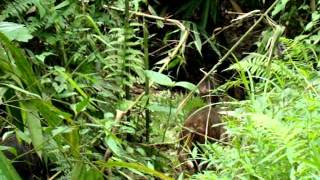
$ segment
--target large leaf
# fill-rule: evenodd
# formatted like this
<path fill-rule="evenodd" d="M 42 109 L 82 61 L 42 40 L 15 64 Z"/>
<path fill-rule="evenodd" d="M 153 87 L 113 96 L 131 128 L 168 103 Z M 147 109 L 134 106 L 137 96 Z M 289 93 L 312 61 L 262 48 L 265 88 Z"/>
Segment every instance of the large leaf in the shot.
<path fill-rule="evenodd" d="M 194 37 L 194 43 L 196 48 L 200 55 L 202 55 L 202 43 L 201 39 L 200 34 L 198 31 L 196 24 L 192 24 Z"/>
<path fill-rule="evenodd" d="M 43 18 L 46 12 L 45 8 L 43 6 L 40 1 L 42 0 L 33 0 L 33 2 L 37 8 L 38 13 L 39 11 L 40 18 Z"/>
<path fill-rule="evenodd" d="M 12 67 L 9 62 L 8 62 L 4 59 L 0 57 L 0 67 L 1 71 L 3 71 L 7 73 L 14 73 L 14 71 Z"/>
<path fill-rule="evenodd" d="M 20 92 L 27 95 L 31 97 L 38 98 L 42 98 L 37 94 L 35 94 L 29 91 L 25 90 L 21 88 L 11 84 L 1 83 L 0 84 L 1 85 L 6 86 L 15 90 L 16 91 Z"/>
<path fill-rule="evenodd" d="M 80 158 L 80 145 L 79 128 L 75 126 L 73 128 L 72 126 L 72 131 L 65 136 L 71 148 L 72 153 L 73 157 Z"/>
<path fill-rule="evenodd" d="M 84 99 L 79 102 L 75 104 L 73 104 L 71 105 L 71 109 L 73 110 L 76 115 L 83 111 L 85 111 L 90 104 L 90 99 L 88 98 L 86 99 Z"/>
<path fill-rule="evenodd" d="M 92 168 L 85 164 L 81 162 L 78 162 L 74 167 L 72 171 L 71 178 L 71 180 L 102 180 L 104 179 L 101 172 L 97 171 L 96 169 Z"/>
<path fill-rule="evenodd" d="M 150 70 L 146 70 L 145 72 L 147 77 L 152 81 L 153 81 L 158 84 L 160 85 L 172 87 L 174 86 L 174 82 L 167 76 L 159 72 L 152 71 Z"/>
<path fill-rule="evenodd" d="M 191 91 L 197 91 L 197 86 L 196 86 L 193 84 L 189 82 L 183 81 L 175 83 L 175 87 L 176 86 L 182 87 Z"/>
<path fill-rule="evenodd" d="M 13 45 L 10 41 L 4 34 L 0 32 L 0 40 L 4 47 L 8 49 L 12 56 L 16 66 L 11 68 L 14 69 L 16 73 L 19 77 L 26 85 L 31 92 L 38 94 L 40 94 L 40 85 L 38 79 L 33 72 L 31 64 L 29 62 L 23 54 L 21 49 L 18 48 Z"/>
<path fill-rule="evenodd" d="M 42 154 L 42 147 L 44 144 L 43 136 L 42 132 L 42 128 L 40 118 L 38 114 L 37 108 L 32 104 L 32 100 L 31 102 L 26 102 L 20 103 L 23 110 L 24 109 L 27 111 L 23 111 L 22 116 L 27 125 L 28 128 L 31 136 L 32 143 L 35 148 L 36 151 L 41 158 Z"/>
<path fill-rule="evenodd" d="M 284 10 L 286 5 L 289 0 L 282 0 L 280 1 L 279 1 L 277 5 L 275 7 L 271 14 L 273 15 L 271 16 L 275 16 L 276 15 L 283 10 Z"/>
<path fill-rule="evenodd" d="M 134 169 L 140 172 L 147 173 L 145 174 L 150 174 L 150 175 L 158 177 L 164 180 L 173 180 L 173 178 L 169 177 L 164 174 L 160 172 L 143 165 L 136 163 L 131 163 L 119 161 L 109 161 L 106 163 L 101 163 L 101 165 L 108 168 L 113 167 L 120 167 Z"/>
<path fill-rule="evenodd" d="M 50 101 L 40 100 L 32 100 L 33 104 L 44 118 L 45 118 L 50 126 L 55 127 L 61 124 L 62 120 L 64 119 L 68 121 L 68 122 L 72 122 L 70 114 L 62 111 L 54 106 L 55 105 L 52 105 Z"/>
<path fill-rule="evenodd" d="M 22 24 L 18 24 L 11 22 L 0 22 L 0 32 L 1 32 L 7 36 L 10 40 L 15 40 L 23 42 L 27 42 L 28 40 L 32 38 L 32 36 L 29 32 L 27 28 L 23 25 Z"/>
<path fill-rule="evenodd" d="M 68 73 L 64 72 L 64 69 L 60 67 L 55 67 L 55 69 L 63 78 L 69 82 L 71 86 L 77 90 L 81 96 L 82 96 L 86 99 L 88 99 L 88 96 L 81 88 L 72 78 Z"/>
<path fill-rule="evenodd" d="M 0 179 L 7 180 L 21 180 L 20 176 L 18 174 L 14 168 L 3 153 L 0 150 Z"/>
<path fill-rule="evenodd" d="M 119 139 L 115 136 L 111 134 L 105 138 L 105 141 L 106 143 L 113 153 L 120 157 L 124 155 L 124 150 L 123 150 Z"/>

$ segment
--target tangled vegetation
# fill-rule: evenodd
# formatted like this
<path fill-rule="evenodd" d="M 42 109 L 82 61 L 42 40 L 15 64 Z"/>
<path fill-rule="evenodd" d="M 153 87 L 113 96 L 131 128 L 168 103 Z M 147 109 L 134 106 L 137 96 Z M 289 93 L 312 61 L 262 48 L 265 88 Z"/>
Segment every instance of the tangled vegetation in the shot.
<path fill-rule="evenodd" d="M 185 1 L 145 0 L 46 0 L 5 0 L 0 5 L 0 127 L 1 143 L 13 137 L 13 142 L 0 144 L 0 179 L 179 179 L 318 179 L 320 175 L 320 91 L 320 0 L 298 1 L 290 0 L 189 0 Z M 177 152 L 181 144 L 180 132 L 187 116 L 195 109 L 208 105 L 196 89 L 209 79 L 217 82 L 210 90 L 210 95 L 214 100 L 210 105 L 221 109 L 228 142 L 207 141 L 203 144 L 198 143 L 190 149 L 188 159 L 201 169 L 190 171 L 184 167 L 185 162 L 179 161 Z M 23 174 L 13 165 L 22 159 L 30 165 L 31 175 Z"/>

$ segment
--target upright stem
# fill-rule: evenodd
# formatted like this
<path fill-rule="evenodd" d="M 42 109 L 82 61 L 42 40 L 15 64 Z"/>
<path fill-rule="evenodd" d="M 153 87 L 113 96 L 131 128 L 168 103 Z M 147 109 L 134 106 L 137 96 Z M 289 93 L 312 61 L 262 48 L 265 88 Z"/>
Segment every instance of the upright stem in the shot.
<path fill-rule="evenodd" d="M 130 70 L 128 65 L 129 61 L 126 57 L 127 56 L 126 52 L 127 48 L 127 42 L 129 23 L 129 0 L 125 0 L 125 9 L 124 13 L 125 17 L 124 24 L 124 40 L 122 52 L 123 54 L 123 68 L 125 73 L 130 74 Z M 130 90 L 128 85 L 126 83 L 124 87 L 125 91 L 125 97 L 126 99 L 130 99 Z M 127 76 L 125 76 L 126 82 L 129 80 Z"/>
<path fill-rule="evenodd" d="M 149 57 L 148 42 L 148 38 L 149 34 L 146 23 L 144 17 L 143 20 L 143 40 L 144 58 L 144 62 L 145 70 L 148 70 L 149 68 Z M 146 129 L 146 142 L 149 142 L 150 132 L 150 126 L 151 120 L 150 113 L 149 109 L 146 108 L 145 110 L 146 124 L 145 123 Z M 149 79 L 146 75 L 145 80 L 145 94 L 147 98 L 146 105 L 147 107 L 149 103 L 149 83 Z"/>

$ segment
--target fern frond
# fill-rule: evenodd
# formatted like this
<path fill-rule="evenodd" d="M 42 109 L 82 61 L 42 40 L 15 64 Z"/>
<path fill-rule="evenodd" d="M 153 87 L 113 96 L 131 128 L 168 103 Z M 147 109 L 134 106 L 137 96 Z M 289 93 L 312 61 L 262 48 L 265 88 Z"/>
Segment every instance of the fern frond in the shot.
<path fill-rule="evenodd" d="M 28 25 L 27 26 L 28 29 L 30 33 L 32 33 L 46 26 L 47 24 L 47 22 L 36 18 L 32 18 L 32 19 Z"/>
<path fill-rule="evenodd" d="M 292 60 L 298 61 L 302 61 L 305 63 L 309 63 L 313 61 L 309 61 L 313 59 L 314 59 L 313 52 L 316 48 L 312 45 L 307 43 L 303 43 L 302 41 L 297 40 L 289 39 L 282 37 L 281 39 L 280 37 L 280 42 L 283 43 L 286 48 L 284 52 L 286 56 Z"/>
<path fill-rule="evenodd" d="M 34 0 L 17 0 L 10 2 L 6 5 L 5 9 L 1 12 L 0 20 L 4 20 L 10 17 L 17 17 L 22 16 L 22 14 L 30 9 L 34 5 Z"/>
<path fill-rule="evenodd" d="M 298 75 L 296 71 L 286 62 L 279 59 L 274 58 L 270 64 L 269 64 L 267 60 L 267 56 L 261 54 L 255 53 L 251 53 L 246 57 L 242 60 L 230 66 L 227 70 L 231 70 L 242 71 L 250 74 L 256 77 L 260 77 L 262 79 L 271 79 L 278 78 L 278 80 L 289 80 L 289 79 L 293 80 L 302 79 Z"/>

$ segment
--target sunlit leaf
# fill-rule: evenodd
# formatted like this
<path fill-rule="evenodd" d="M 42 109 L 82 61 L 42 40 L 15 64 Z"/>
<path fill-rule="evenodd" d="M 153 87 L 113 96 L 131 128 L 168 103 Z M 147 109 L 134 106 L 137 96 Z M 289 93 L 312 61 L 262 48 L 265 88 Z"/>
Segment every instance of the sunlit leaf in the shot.
<path fill-rule="evenodd" d="M 44 63 L 46 57 L 50 56 L 51 55 L 55 55 L 53 53 L 49 52 L 44 52 L 39 55 L 35 55 L 36 59 L 43 63 Z"/>
<path fill-rule="evenodd" d="M 90 105 L 90 101 L 89 98 L 87 99 L 85 99 L 75 104 L 71 105 L 71 107 L 76 114 L 81 113 L 79 112 L 85 111 L 88 106 Z"/>
<path fill-rule="evenodd" d="M 139 171 L 145 173 L 158 177 L 164 180 L 173 180 L 173 178 L 169 177 L 164 174 L 153 169 L 149 168 L 146 166 L 136 163 L 131 163 L 119 161 L 108 161 L 107 163 L 103 162 L 99 163 L 103 166 L 108 167 L 118 167 L 131 168 Z"/>
<path fill-rule="evenodd" d="M 79 93 L 81 95 L 85 98 L 86 98 L 87 100 L 88 96 L 81 88 L 78 84 L 78 83 L 73 80 L 70 74 L 69 74 L 65 72 L 64 73 L 64 69 L 60 67 L 55 67 L 55 70 L 61 75 L 62 75 L 63 78 L 69 82 L 72 87 L 76 89 Z"/>
<path fill-rule="evenodd" d="M 182 87 L 191 91 L 198 91 L 198 90 L 197 86 L 189 82 L 184 81 L 180 81 L 180 82 L 175 83 L 175 87 L 176 86 Z"/>
<path fill-rule="evenodd" d="M 0 179 L 7 180 L 18 180 L 22 179 L 20 177 L 14 168 L 3 153 L 0 150 Z"/>
<path fill-rule="evenodd" d="M 202 55 L 202 43 L 201 39 L 200 34 L 197 29 L 197 27 L 194 23 L 193 25 L 193 29 L 194 39 L 195 37 L 194 43 L 199 54 Z"/>
<path fill-rule="evenodd" d="M 51 132 L 53 137 L 55 137 L 57 135 L 61 134 L 68 133 L 72 132 L 72 128 L 68 126 L 60 126 L 52 130 L 52 132 Z"/>
<path fill-rule="evenodd" d="M 71 180 L 102 180 L 104 179 L 101 172 L 97 171 L 98 170 L 92 167 L 89 167 L 89 166 L 81 162 L 77 162 L 72 171 L 71 176 Z"/>
<path fill-rule="evenodd" d="M 18 24 L 11 22 L 0 22 L 0 32 L 1 32 L 7 36 L 10 40 L 15 40 L 23 42 L 27 42 L 28 40 L 32 38 L 32 36 L 29 32 L 27 28 L 23 25 L 22 24 Z"/>
<path fill-rule="evenodd" d="M 10 84 L 8 84 L 0 83 L 0 84 L 11 88 L 15 90 L 30 96 L 33 97 L 31 96 L 38 98 L 42 98 L 38 95 L 23 89 L 14 85 Z"/>
<path fill-rule="evenodd" d="M 174 86 L 174 82 L 167 76 L 159 72 L 152 71 L 150 70 L 146 70 L 145 72 L 147 77 L 152 81 L 153 81 L 158 84 L 160 85 L 167 86 L 171 87 Z"/>
<path fill-rule="evenodd" d="M 277 15 L 280 11 L 284 10 L 286 5 L 289 0 L 281 0 L 275 7 L 271 14 L 273 15 L 271 16 L 273 16 Z"/>
<path fill-rule="evenodd" d="M 120 143 L 118 139 L 119 138 L 114 137 L 116 136 L 110 135 L 108 137 L 107 136 L 105 140 L 106 142 L 106 143 L 113 153 L 117 154 L 116 155 L 121 157 L 123 151 Z"/>
<path fill-rule="evenodd" d="M 16 67 L 15 72 L 19 77 L 27 86 L 32 92 L 33 93 L 40 93 L 40 86 L 38 80 L 33 72 L 32 67 L 31 65 L 22 52 L 22 50 L 16 47 L 4 34 L 0 32 L 0 41 L 5 47 L 9 49 L 9 51 L 13 57 Z"/>
<path fill-rule="evenodd" d="M 42 155 L 42 148 L 44 145 L 44 140 L 42 132 L 42 128 L 40 118 L 37 111 L 35 109 L 32 104 L 33 103 L 26 102 L 22 104 L 22 107 L 27 110 L 25 111 L 23 111 L 23 117 L 25 120 L 25 121 L 27 124 L 31 137 L 32 143 L 36 151 L 41 158 Z"/>

